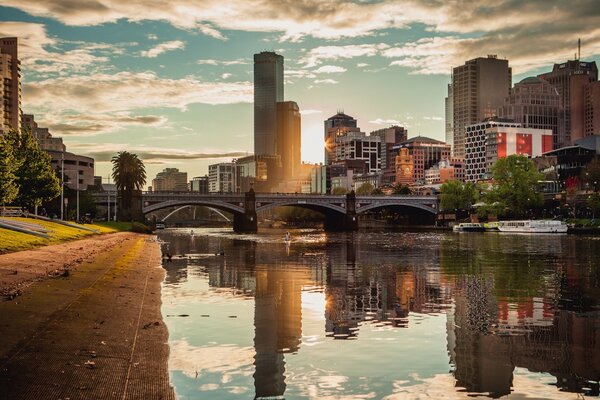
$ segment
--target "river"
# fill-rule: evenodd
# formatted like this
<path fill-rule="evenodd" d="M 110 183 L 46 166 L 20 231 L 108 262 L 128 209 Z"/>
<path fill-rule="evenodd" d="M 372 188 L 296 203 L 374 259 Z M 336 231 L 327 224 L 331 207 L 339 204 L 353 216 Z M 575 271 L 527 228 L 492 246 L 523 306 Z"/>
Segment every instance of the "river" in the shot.
<path fill-rule="evenodd" d="M 433 398 L 464 399 L 476 396 L 499 398 L 573 399 L 599 395 L 600 359 L 600 238 L 570 235 L 528 235 L 492 233 L 416 232 L 381 232 L 327 233 L 317 230 L 292 230 L 290 244 L 283 240 L 286 231 L 266 230 L 256 235 L 236 235 L 228 229 L 167 229 L 159 234 L 164 253 L 173 254 L 173 261 L 163 260 L 166 276 L 162 290 L 162 312 L 169 330 L 171 380 L 179 399 L 396 399 Z"/>

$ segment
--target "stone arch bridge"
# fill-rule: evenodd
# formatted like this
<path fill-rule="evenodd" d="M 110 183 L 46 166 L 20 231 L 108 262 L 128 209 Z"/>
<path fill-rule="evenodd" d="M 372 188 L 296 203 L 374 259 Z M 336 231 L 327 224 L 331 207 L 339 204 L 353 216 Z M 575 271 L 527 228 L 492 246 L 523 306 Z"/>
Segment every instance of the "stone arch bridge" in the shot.
<path fill-rule="evenodd" d="M 358 230 L 358 215 L 371 210 L 387 207 L 403 207 L 435 215 L 438 211 L 438 196 L 403 196 L 399 195 L 389 196 L 357 196 L 352 192 L 345 195 L 290 194 L 256 193 L 251 190 L 245 193 L 223 194 L 202 194 L 190 192 L 173 193 L 163 192 L 146 192 L 142 194 L 142 211 L 144 215 L 157 210 L 169 207 L 188 205 L 199 205 L 211 207 L 232 213 L 234 231 L 242 233 L 257 232 L 257 213 L 272 208 L 282 206 L 294 206 L 306 208 L 322 212 L 325 216 L 324 228 L 329 231 Z"/>

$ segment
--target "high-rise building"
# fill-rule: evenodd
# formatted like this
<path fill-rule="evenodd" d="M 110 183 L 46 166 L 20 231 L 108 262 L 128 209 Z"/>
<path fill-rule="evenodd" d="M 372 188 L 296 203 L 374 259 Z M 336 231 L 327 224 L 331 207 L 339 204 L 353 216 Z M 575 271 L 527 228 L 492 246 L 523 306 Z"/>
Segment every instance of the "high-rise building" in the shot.
<path fill-rule="evenodd" d="M 280 175 L 282 180 L 289 180 L 299 175 L 301 163 L 301 117 L 297 103 L 292 101 L 277 102 L 277 153 L 280 157 L 281 163 L 281 173 Z"/>
<path fill-rule="evenodd" d="M 564 136 L 560 138 L 556 147 L 562 147 L 570 145 L 580 138 L 584 137 L 585 123 L 585 106 L 584 102 L 585 94 L 585 87 L 590 83 L 598 80 L 598 70 L 595 62 L 586 62 L 578 60 L 570 60 L 561 64 L 554 64 L 552 71 L 538 76 L 547 81 L 555 87 L 561 97 L 561 105 L 564 110 L 565 118 L 565 124 Z"/>
<path fill-rule="evenodd" d="M 208 186 L 209 193 L 232 193 L 235 188 L 234 178 L 235 163 L 219 163 L 217 164 L 213 164 L 208 167 L 209 171 Z"/>
<path fill-rule="evenodd" d="M 488 178 L 493 164 L 499 159 L 515 154 L 520 154 L 532 157 L 540 156 L 544 153 L 552 150 L 553 144 L 553 134 L 551 129 L 524 128 L 518 123 L 494 120 L 489 120 L 484 122 L 467 127 L 465 166 L 465 181 L 470 182 Z"/>
<path fill-rule="evenodd" d="M 35 119 L 34 115 L 28 114 L 23 114 L 21 123 L 22 125 L 22 129 L 30 131 L 34 136 L 37 140 L 41 149 L 45 151 L 66 151 L 66 147 L 63 142 L 63 139 L 58 137 L 53 137 L 48 128 L 39 127 Z"/>
<path fill-rule="evenodd" d="M 0 38 L 0 100 L 0 115 L 2 119 L 0 122 L 0 134 L 11 129 L 20 130 L 21 126 L 21 86 L 20 61 L 18 58 L 18 37 L 10 37 L 8 38 Z"/>
<path fill-rule="evenodd" d="M 193 177 L 191 181 L 189 183 L 190 191 L 195 192 L 206 194 L 209 192 L 208 189 L 208 184 L 209 180 L 208 175 L 203 176 Z"/>
<path fill-rule="evenodd" d="M 335 138 L 349 132 L 360 132 L 360 130 L 357 126 L 357 122 L 354 118 L 339 111 L 337 114 L 324 121 L 324 140 L 325 144 L 324 165 L 330 165 L 335 153 Z"/>
<path fill-rule="evenodd" d="M 595 135 L 600 135 L 600 81 L 596 81 L 590 83 L 585 86 L 584 95 L 584 137 Z"/>
<path fill-rule="evenodd" d="M 356 174 L 365 174 L 378 173 L 381 168 L 380 152 L 381 144 L 381 138 L 377 136 L 369 136 L 362 132 L 348 132 L 347 134 L 336 137 L 335 142 L 335 155 L 331 162 L 339 165 L 344 164 L 347 170 L 351 169 Z"/>
<path fill-rule="evenodd" d="M 443 142 L 430 138 L 421 136 L 417 136 L 409 139 L 394 147 L 396 154 L 406 154 L 401 152 L 401 148 L 407 148 L 410 156 L 412 157 L 413 166 L 412 175 L 412 183 L 420 181 L 424 182 L 425 175 L 425 171 L 442 161 L 450 158 L 451 146 Z M 398 174 L 396 180 L 400 183 L 409 183 L 404 179 L 408 175 L 404 173 L 405 177 L 398 181 Z M 403 158 L 396 158 L 396 162 L 402 162 L 409 159 Z M 395 171 L 398 171 L 398 164 Z"/>
<path fill-rule="evenodd" d="M 273 52 L 262 52 L 254 55 L 254 152 L 256 156 L 272 156 L 277 155 L 277 103 L 284 101 L 284 90 L 283 57 Z"/>
<path fill-rule="evenodd" d="M 502 119 L 512 120 L 525 128 L 550 129 L 553 131 L 553 147 L 558 148 L 560 143 L 564 143 L 564 112 L 561 107 L 560 97 L 555 87 L 546 81 L 538 77 L 528 77 L 515 84 L 510 94 L 505 100 L 504 105 L 498 108 L 498 117 Z"/>
<path fill-rule="evenodd" d="M 448 84 L 447 89 L 447 96 L 445 99 L 445 142 L 451 145 L 451 151 L 454 155 L 454 149 L 453 145 L 454 141 L 454 133 L 453 98 L 453 89 L 452 84 Z"/>
<path fill-rule="evenodd" d="M 370 132 L 369 136 L 379 136 L 381 140 L 380 158 L 381 162 L 381 172 L 380 183 L 383 185 L 391 185 L 396 181 L 395 158 L 396 153 L 393 150 L 394 146 L 407 140 L 407 131 L 404 127 L 398 126 L 394 126 Z"/>
<path fill-rule="evenodd" d="M 188 191 L 187 172 L 181 172 L 176 168 L 167 168 L 157 174 L 156 177 L 153 181 L 152 186 L 154 191 L 159 192 L 183 192 Z"/>
<path fill-rule="evenodd" d="M 505 98 L 509 95 L 512 79 L 512 72 L 507 60 L 499 59 L 494 55 L 490 55 L 486 58 L 478 58 L 467 61 L 464 65 L 453 68 L 452 77 L 453 135 L 453 145 L 454 157 L 463 158 L 465 154 L 465 140 L 466 126 L 474 124 L 496 115 L 497 108 L 503 104 Z"/>

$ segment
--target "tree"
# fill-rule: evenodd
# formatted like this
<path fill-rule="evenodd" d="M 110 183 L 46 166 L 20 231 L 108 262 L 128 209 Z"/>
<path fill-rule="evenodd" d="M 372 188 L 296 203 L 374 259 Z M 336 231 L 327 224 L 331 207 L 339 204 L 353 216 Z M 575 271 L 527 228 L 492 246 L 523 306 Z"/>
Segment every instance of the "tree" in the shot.
<path fill-rule="evenodd" d="M 592 213 L 592 218 L 595 219 L 595 215 L 599 212 L 600 212 L 600 194 L 596 193 L 593 193 L 588 197 L 587 204 L 590 209 Z"/>
<path fill-rule="evenodd" d="M 359 195 L 370 195 L 375 188 L 374 187 L 371 183 L 367 182 L 364 183 L 356 189 L 356 194 Z"/>
<path fill-rule="evenodd" d="M 131 217 L 131 210 L 134 191 L 141 190 L 146 181 L 146 175 L 144 163 L 139 159 L 137 155 L 126 151 L 120 151 L 117 155 L 112 157 L 112 162 L 113 166 L 112 175 L 121 199 L 121 211 L 122 215 Z"/>
<path fill-rule="evenodd" d="M 472 183 L 468 183 L 464 184 L 457 180 L 450 180 L 443 183 L 440 189 L 441 193 L 440 198 L 440 209 L 443 211 L 460 211 L 458 210 L 468 211 L 471 207 L 479 199 L 479 192 L 476 186 Z"/>
<path fill-rule="evenodd" d="M 13 130 L 5 133 L 7 142 L 12 146 L 16 161 L 16 183 L 19 188 L 19 192 L 16 198 L 15 203 L 28 209 L 34 209 L 37 213 L 37 208 L 45 201 L 51 200 L 57 197 L 60 193 L 60 182 L 56 176 L 52 167 L 51 160 L 51 156 L 42 150 L 34 136 L 29 130 L 23 130 L 20 134 Z"/>
<path fill-rule="evenodd" d="M 384 195 L 383 191 L 379 188 L 374 188 L 371 193 L 371 195 Z"/>
<path fill-rule="evenodd" d="M 596 193 L 600 188 L 600 158 L 596 157 L 583 168 L 581 175 L 581 179 L 586 186 L 586 188 L 592 188 Z"/>
<path fill-rule="evenodd" d="M 398 183 L 394 185 L 392 190 L 392 194 L 397 195 L 410 195 L 412 192 L 409 186 L 407 185 L 403 185 L 400 183 Z"/>
<path fill-rule="evenodd" d="M 16 181 L 16 176 L 15 174 L 17 165 L 14 156 L 12 147 L 9 144 L 4 136 L 0 136 L 0 205 L 10 204 L 15 199 L 18 194 L 18 187 Z"/>
<path fill-rule="evenodd" d="M 343 195 L 347 194 L 348 190 L 342 187 L 336 187 L 332 189 L 331 192 L 332 195 Z"/>
<path fill-rule="evenodd" d="M 491 188 L 484 196 L 484 202 L 487 204 L 495 204 L 497 212 L 501 215 L 509 213 L 520 216 L 531 208 L 543 205 L 543 194 L 537 190 L 538 182 L 543 179 L 543 175 L 538 171 L 533 161 L 526 156 L 522 155 L 511 155 L 507 157 L 499 159 L 492 167 L 492 174 L 493 184 Z"/>

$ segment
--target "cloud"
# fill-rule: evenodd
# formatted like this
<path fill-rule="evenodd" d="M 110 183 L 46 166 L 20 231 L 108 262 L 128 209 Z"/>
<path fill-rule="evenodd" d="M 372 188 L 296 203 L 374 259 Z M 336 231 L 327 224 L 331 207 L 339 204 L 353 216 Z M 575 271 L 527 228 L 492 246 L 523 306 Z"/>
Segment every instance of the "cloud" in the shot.
<path fill-rule="evenodd" d="M 77 76 L 63 77 L 28 83 L 23 86 L 24 97 L 28 98 L 27 105 L 37 113 L 41 111 L 66 114 L 72 113 L 93 114 L 118 112 L 152 108 L 173 108 L 184 109 L 191 104 L 220 104 L 249 103 L 253 101 L 253 85 L 248 82 L 204 82 L 191 78 L 173 79 L 161 78 L 153 72 L 121 72 L 114 74 L 95 74 L 88 76 Z"/>
<path fill-rule="evenodd" d="M 227 79 L 231 77 L 233 75 L 230 73 L 223 73 L 221 76 L 222 79 Z"/>
<path fill-rule="evenodd" d="M 367 63 L 359 63 L 356 65 L 358 68 L 362 68 L 368 66 L 370 65 Z"/>
<path fill-rule="evenodd" d="M 159 44 L 152 48 L 146 51 L 142 51 L 141 54 L 143 57 L 154 58 L 165 52 L 180 49 L 185 49 L 185 42 L 178 40 L 172 41 L 166 42 Z"/>
<path fill-rule="evenodd" d="M 172 149 L 161 147 L 154 147 L 139 145 L 138 146 L 127 144 L 128 151 L 136 153 L 144 162 L 162 163 L 170 161 L 185 160 L 229 159 L 249 155 L 244 151 L 213 151 L 213 152 L 186 150 L 172 148 Z M 123 150 L 125 144 L 109 143 L 80 143 L 69 145 L 69 148 L 79 153 L 85 154 L 93 158 L 98 162 L 108 162 L 119 151 Z"/>
<path fill-rule="evenodd" d="M 313 72 L 318 74 L 320 73 L 324 73 L 328 74 L 333 73 L 340 73 L 348 71 L 346 70 L 348 69 L 338 66 L 326 65 L 320 67 L 313 71 Z"/>
<path fill-rule="evenodd" d="M 155 115 L 146 115 L 136 116 L 129 113 L 114 113 L 116 114 L 78 115 L 59 115 L 47 114 L 42 118 L 36 118 L 40 126 L 48 127 L 51 133 L 55 136 L 93 136 L 105 133 L 112 132 L 134 126 L 159 127 L 164 125 L 167 121 L 167 117 Z"/>
<path fill-rule="evenodd" d="M 110 45 L 102 43 L 68 42 L 48 36 L 45 26 L 41 24 L 24 22 L 0 22 L 0 37 L 18 36 L 19 50 L 19 57 L 22 63 L 22 70 L 26 75 L 47 76 L 66 75 L 74 73 L 88 72 L 92 70 L 100 70 L 106 67 L 110 53 L 123 51 L 122 45 Z M 69 46 L 69 50 L 61 51 L 62 46 Z"/>
<path fill-rule="evenodd" d="M 302 116 L 309 115 L 318 114 L 322 114 L 322 110 L 310 109 L 306 109 L 308 110 L 300 110 L 300 112 Z"/>
<path fill-rule="evenodd" d="M 230 60 L 226 61 L 225 60 L 205 59 L 201 59 L 197 61 L 197 64 L 204 65 L 215 65 L 213 66 L 222 65 L 228 66 L 231 65 L 244 65 L 249 63 L 247 60 L 243 59 Z"/>
<path fill-rule="evenodd" d="M 399 125 L 403 124 L 399 121 L 394 119 L 384 119 L 378 118 L 374 120 L 370 120 L 369 123 L 377 125 Z"/>
<path fill-rule="evenodd" d="M 299 61 L 302 64 L 306 64 L 306 67 L 313 67 L 318 65 L 325 61 L 329 61 L 343 59 L 349 59 L 357 57 L 370 57 L 378 54 L 380 51 L 390 47 L 390 46 L 384 43 L 380 43 L 378 44 L 367 44 L 338 46 L 322 46 L 314 48 L 308 51 Z"/>
<path fill-rule="evenodd" d="M 323 79 L 319 80 L 315 80 L 314 83 L 317 84 L 335 84 L 339 83 L 339 82 L 333 79 Z"/>

